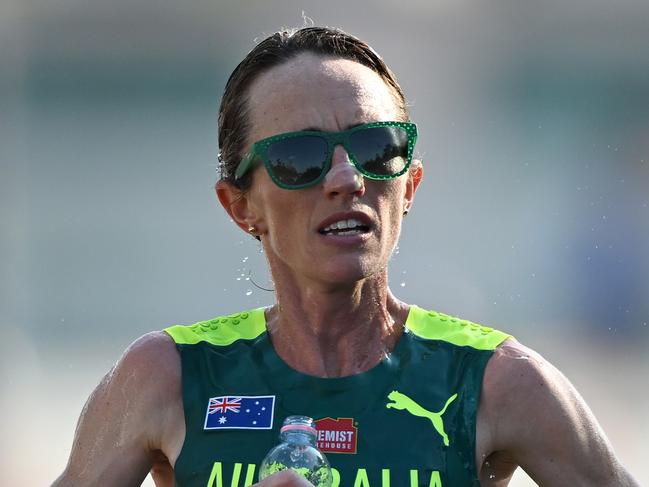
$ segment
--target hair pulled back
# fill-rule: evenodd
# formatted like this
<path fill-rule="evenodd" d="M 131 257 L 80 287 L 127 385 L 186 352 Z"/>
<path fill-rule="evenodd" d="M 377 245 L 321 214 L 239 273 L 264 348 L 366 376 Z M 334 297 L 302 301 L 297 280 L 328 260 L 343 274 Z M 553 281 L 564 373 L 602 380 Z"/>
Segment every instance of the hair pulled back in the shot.
<path fill-rule="evenodd" d="M 234 180 L 234 173 L 242 158 L 250 128 L 247 100 L 248 91 L 251 85 L 260 74 L 293 58 L 302 53 L 308 52 L 325 56 L 337 57 L 358 62 L 376 72 L 393 91 L 398 110 L 407 118 L 405 96 L 394 74 L 377 53 L 366 43 L 357 38 L 338 29 L 325 27 L 308 27 L 304 28 L 280 31 L 268 37 L 253 48 L 234 70 L 226 84 L 219 111 L 219 167 L 221 179 L 229 181 L 242 190 L 247 190 L 251 182 L 251 171 L 239 180 Z"/>

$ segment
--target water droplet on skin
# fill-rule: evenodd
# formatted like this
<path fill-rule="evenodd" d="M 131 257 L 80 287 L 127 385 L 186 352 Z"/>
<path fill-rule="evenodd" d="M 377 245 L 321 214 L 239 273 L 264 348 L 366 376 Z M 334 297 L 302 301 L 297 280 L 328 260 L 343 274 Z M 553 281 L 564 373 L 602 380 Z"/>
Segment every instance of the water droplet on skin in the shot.
<path fill-rule="evenodd" d="M 246 291 L 246 296 L 248 296 L 252 295 L 253 291 L 249 289 L 249 290 Z"/>

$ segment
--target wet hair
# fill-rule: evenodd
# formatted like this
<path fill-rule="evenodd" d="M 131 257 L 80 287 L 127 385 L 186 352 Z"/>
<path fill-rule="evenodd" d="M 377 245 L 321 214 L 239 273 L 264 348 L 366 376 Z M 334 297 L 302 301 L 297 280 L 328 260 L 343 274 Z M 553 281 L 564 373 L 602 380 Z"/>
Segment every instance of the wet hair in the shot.
<path fill-rule="evenodd" d="M 251 185 L 251 171 L 238 180 L 234 178 L 235 171 L 244 156 L 243 152 L 249 135 L 250 123 L 247 102 L 250 86 L 261 74 L 303 53 L 311 53 L 329 57 L 335 57 L 355 61 L 371 69 L 378 74 L 393 91 L 398 110 L 403 114 L 404 121 L 408 119 L 405 96 L 394 74 L 377 53 L 366 43 L 357 38 L 338 29 L 325 27 L 308 27 L 304 28 L 279 31 L 263 40 L 250 51 L 234 70 L 226 84 L 219 111 L 219 167 L 221 179 L 232 183 L 240 189 L 246 191 Z"/>

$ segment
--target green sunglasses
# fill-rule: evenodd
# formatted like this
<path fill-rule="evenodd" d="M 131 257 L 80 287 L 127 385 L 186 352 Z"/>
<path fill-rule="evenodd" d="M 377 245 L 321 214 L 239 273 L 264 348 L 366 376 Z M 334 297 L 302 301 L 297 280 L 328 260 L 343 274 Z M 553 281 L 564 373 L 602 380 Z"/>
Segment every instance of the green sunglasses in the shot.
<path fill-rule="evenodd" d="M 366 177 L 373 180 L 386 180 L 395 178 L 405 173 L 412 162 L 414 147 L 417 137 L 417 128 L 414 123 L 393 121 L 366 123 L 341 132 L 326 132 L 313 130 L 290 132 L 276 135 L 257 141 L 236 169 L 235 180 L 242 177 L 259 162 L 263 162 L 269 175 L 276 185 L 284 189 L 301 189 L 316 185 L 321 181 L 329 170 L 335 146 L 342 145 L 348 154 L 353 165 Z"/>

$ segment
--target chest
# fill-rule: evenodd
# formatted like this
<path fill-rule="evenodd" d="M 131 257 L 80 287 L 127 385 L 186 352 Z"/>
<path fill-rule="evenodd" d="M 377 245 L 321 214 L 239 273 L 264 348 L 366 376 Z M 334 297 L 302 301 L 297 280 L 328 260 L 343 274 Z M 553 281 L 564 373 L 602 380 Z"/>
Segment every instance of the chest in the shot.
<path fill-rule="evenodd" d="M 304 415 L 315 418 L 318 430 L 318 446 L 326 455 L 331 465 L 335 487 L 413 487 L 476 486 L 474 462 L 477 392 L 469 368 L 452 376 L 441 370 L 423 370 L 406 363 L 361 377 L 324 381 L 283 370 L 273 369 L 273 363 L 232 362 L 226 366 L 222 359 L 214 371 L 204 360 L 194 358 L 183 363 L 183 396 L 186 433 L 181 453 L 176 464 L 176 476 L 179 487 L 194 485 L 221 487 L 247 486 L 256 482 L 259 464 L 269 450 L 278 443 L 279 429 L 287 415 Z M 243 415 L 268 418 L 254 403 L 259 401 L 272 411 L 270 423 L 254 423 Z M 210 413 L 210 399 L 218 401 L 214 412 Z M 237 428 L 220 427 L 237 423 Z"/>

